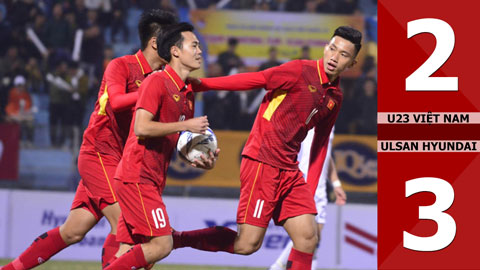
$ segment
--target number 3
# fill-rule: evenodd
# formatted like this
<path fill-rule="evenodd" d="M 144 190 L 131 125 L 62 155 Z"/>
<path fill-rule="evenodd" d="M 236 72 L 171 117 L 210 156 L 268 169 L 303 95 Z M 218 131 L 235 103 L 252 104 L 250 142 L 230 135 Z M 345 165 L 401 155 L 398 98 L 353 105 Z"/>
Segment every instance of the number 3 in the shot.
<path fill-rule="evenodd" d="M 403 246 L 409 249 L 419 251 L 436 251 L 445 248 L 454 240 L 456 233 L 456 224 L 454 219 L 449 214 L 442 212 L 447 210 L 453 203 L 454 199 L 454 191 L 452 186 L 446 181 L 442 179 L 430 177 L 411 179 L 406 182 L 406 198 L 418 192 L 432 192 L 436 197 L 435 204 L 428 206 L 419 206 L 419 219 L 427 219 L 435 221 L 438 226 L 438 230 L 433 236 L 427 237 L 421 237 L 413 235 L 405 231 L 403 232 L 404 242 Z"/>
<path fill-rule="evenodd" d="M 429 77 L 446 62 L 450 56 L 454 48 L 455 42 L 455 36 L 453 30 L 449 24 L 439 19 L 426 18 L 407 22 L 407 37 L 410 38 L 421 33 L 430 33 L 434 35 L 436 39 L 436 46 L 434 51 L 427 61 L 408 77 L 406 79 L 406 91 L 458 91 L 458 77 Z"/>

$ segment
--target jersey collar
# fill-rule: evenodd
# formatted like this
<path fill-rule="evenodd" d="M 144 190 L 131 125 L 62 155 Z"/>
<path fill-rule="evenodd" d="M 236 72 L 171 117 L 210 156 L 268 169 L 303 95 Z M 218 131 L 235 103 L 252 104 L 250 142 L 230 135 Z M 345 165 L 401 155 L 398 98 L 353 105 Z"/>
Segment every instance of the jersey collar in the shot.
<path fill-rule="evenodd" d="M 327 76 L 324 69 L 323 58 L 317 60 L 317 69 L 319 76 L 320 83 L 323 85 L 338 87 L 339 81 L 340 80 L 338 76 L 336 80 L 332 82 L 331 83 Z"/>
<path fill-rule="evenodd" d="M 143 54 L 143 53 L 140 49 L 135 55 L 136 58 L 141 68 L 142 72 L 143 76 L 144 75 L 148 74 L 152 72 L 152 68 L 150 66 L 148 62 Z"/>
<path fill-rule="evenodd" d="M 180 91 L 185 90 L 185 83 L 178 75 L 173 69 L 170 65 L 167 64 L 165 67 L 164 71 L 167 75 L 172 81 L 176 86 L 179 92 Z"/>

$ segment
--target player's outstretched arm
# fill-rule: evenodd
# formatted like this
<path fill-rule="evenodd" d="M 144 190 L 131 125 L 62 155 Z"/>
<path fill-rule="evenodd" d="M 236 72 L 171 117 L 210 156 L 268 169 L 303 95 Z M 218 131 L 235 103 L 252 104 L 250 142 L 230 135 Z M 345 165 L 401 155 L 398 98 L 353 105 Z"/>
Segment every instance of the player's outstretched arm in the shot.
<path fill-rule="evenodd" d="M 138 108 L 135 116 L 134 131 L 136 136 L 145 138 L 152 137 L 160 137 L 175 133 L 186 130 L 193 132 L 200 133 L 204 133 L 208 127 L 208 120 L 206 116 L 197 117 L 185 121 L 166 123 L 158 122 L 153 120 L 154 115 L 150 112 L 142 108 Z"/>
<path fill-rule="evenodd" d="M 190 82 L 192 83 L 192 87 L 195 92 L 198 92 L 212 90 L 226 90 L 235 91 L 248 90 L 262 88 L 266 88 L 266 81 L 265 77 L 262 72 L 251 72 L 249 73 L 241 73 L 233 75 L 220 77 L 211 78 L 193 79 L 191 77 Z"/>
<path fill-rule="evenodd" d="M 268 90 L 273 90 L 281 88 L 284 89 L 291 89 L 291 88 L 299 78 L 302 70 L 301 65 L 301 61 L 296 60 L 285 63 L 280 66 L 270 68 L 259 72 L 241 73 L 233 75 L 213 78 L 204 78 L 191 81 L 193 91 L 198 92 L 210 90 L 222 90 L 237 91 L 264 88 Z"/>

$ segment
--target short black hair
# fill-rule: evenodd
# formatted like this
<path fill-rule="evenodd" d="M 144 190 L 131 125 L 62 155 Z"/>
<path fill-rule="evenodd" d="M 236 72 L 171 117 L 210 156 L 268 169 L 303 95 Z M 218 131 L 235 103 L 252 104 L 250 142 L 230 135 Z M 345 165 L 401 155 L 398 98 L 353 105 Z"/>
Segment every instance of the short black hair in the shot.
<path fill-rule="evenodd" d="M 332 37 L 339 36 L 353 43 L 355 47 L 355 55 L 357 55 L 361 48 L 362 33 L 356 29 L 348 26 L 339 26 L 335 31 Z"/>
<path fill-rule="evenodd" d="M 171 12 L 158 9 L 153 9 L 143 12 L 138 24 L 138 28 L 139 36 L 141 43 L 141 50 L 144 50 L 147 46 L 149 41 L 152 37 L 156 37 L 162 28 L 169 25 L 179 22 L 177 16 Z"/>
<path fill-rule="evenodd" d="M 164 27 L 157 37 L 157 51 L 159 56 L 168 62 L 170 62 L 172 57 L 171 56 L 170 50 L 172 46 L 177 46 L 178 48 L 182 48 L 182 44 L 184 39 L 181 33 L 184 32 L 193 32 L 195 28 L 191 24 L 184 22 L 174 24 Z"/>
<path fill-rule="evenodd" d="M 239 41 L 238 40 L 238 39 L 234 37 L 230 37 L 227 42 L 228 42 L 228 45 L 231 46 L 237 46 Z"/>

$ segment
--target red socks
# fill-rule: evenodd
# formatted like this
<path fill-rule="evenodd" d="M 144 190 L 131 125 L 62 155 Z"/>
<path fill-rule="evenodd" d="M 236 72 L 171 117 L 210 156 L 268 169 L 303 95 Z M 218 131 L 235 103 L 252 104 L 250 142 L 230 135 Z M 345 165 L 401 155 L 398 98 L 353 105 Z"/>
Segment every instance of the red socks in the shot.
<path fill-rule="evenodd" d="M 50 259 L 54 255 L 65 248 L 67 246 L 61 237 L 59 231 L 59 227 L 58 227 L 43 234 L 36 238 L 29 248 L 26 249 L 20 256 L 10 263 L 2 268 L 4 270 L 23 270 L 30 269 Z"/>
<path fill-rule="evenodd" d="M 110 234 L 109 233 L 105 240 L 102 251 L 102 269 L 106 267 L 105 266 L 111 259 L 115 255 L 119 248 L 119 242 L 116 241 L 116 235 Z"/>
<path fill-rule="evenodd" d="M 102 262 L 102 269 L 104 269 L 108 266 L 112 264 L 114 260 L 115 262 L 115 260 L 119 258 L 117 257 L 115 255 L 111 257 L 105 264 Z"/>
<path fill-rule="evenodd" d="M 226 227 L 221 226 L 217 226 L 209 228 L 191 231 L 175 232 L 172 234 L 174 243 L 173 249 L 184 247 L 190 247 L 206 251 L 210 251 L 214 252 L 219 251 L 223 251 L 231 253 L 234 253 L 234 241 L 238 233 Z"/>
<path fill-rule="evenodd" d="M 313 257 L 313 254 L 307 253 L 302 252 L 292 248 L 288 259 L 286 269 L 289 270 L 300 270 L 311 269 L 311 265 Z"/>
<path fill-rule="evenodd" d="M 106 266 L 105 270 L 123 270 L 140 269 L 148 266 L 149 264 L 146 262 L 142 248 L 140 244 L 137 244 L 126 253 L 121 256 L 115 260 L 110 264 Z"/>
<path fill-rule="evenodd" d="M 2 270 L 23 270 L 30 269 L 48 260 L 57 253 L 67 247 L 67 246 L 61 237 L 59 231 L 59 227 L 58 227 L 47 232 L 36 238 L 29 248 L 24 251 L 20 256 L 10 263 L 2 268 Z M 105 240 L 102 252 L 102 268 L 113 257 L 118 250 L 119 244 L 116 240 L 116 235 L 109 234 Z"/>

